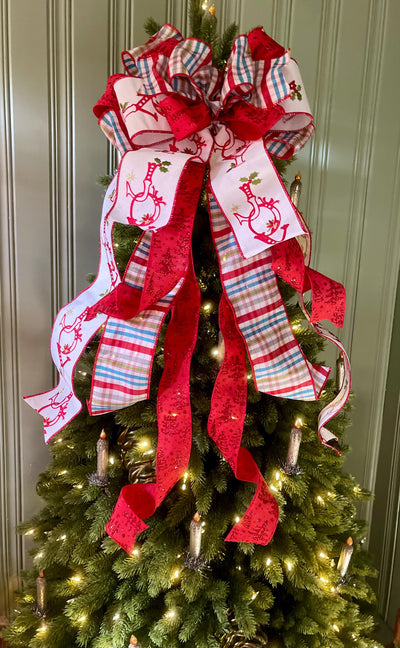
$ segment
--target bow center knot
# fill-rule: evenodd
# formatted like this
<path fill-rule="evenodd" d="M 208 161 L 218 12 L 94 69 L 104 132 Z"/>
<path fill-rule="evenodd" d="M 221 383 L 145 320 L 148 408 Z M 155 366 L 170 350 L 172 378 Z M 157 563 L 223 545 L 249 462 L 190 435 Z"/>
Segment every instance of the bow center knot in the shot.
<path fill-rule="evenodd" d="M 211 125 L 211 116 L 210 111 L 206 104 L 201 100 L 193 101 L 175 93 L 171 93 L 158 103 L 162 112 L 169 124 L 172 132 L 178 142 Z"/>

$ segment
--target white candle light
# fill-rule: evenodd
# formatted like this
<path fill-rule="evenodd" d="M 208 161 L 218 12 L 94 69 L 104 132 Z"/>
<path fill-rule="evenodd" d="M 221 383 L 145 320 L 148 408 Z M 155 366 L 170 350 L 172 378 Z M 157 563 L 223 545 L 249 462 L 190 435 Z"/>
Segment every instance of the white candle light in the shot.
<path fill-rule="evenodd" d="M 297 465 L 298 458 L 300 446 L 302 438 L 302 433 L 301 429 L 302 421 L 299 419 L 297 419 L 291 431 L 289 445 L 286 462 L 286 467 L 291 468 L 295 468 Z"/>
<path fill-rule="evenodd" d="M 196 558 L 199 557 L 201 549 L 201 543 L 202 527 L 200 513 L 196 512 L 190 524 L 190 538 L 189 551 L 190 555 Z"/>
<path fill-rule="evenodd" d="M 102 478 L 105 478 L 107 475 L 108 458 L 109 452 L 109 442 L 108 442 L 106 433 L 103 429 L 97 442 L 97 475 Z"/>
<path fill-rule="evenodd" d="M 40 613 L 44 614 L 47 606 L 47 584 L 44 571 L 40 570 L 38 578 L 36 579 L 37 591 L 36 602 L 37 608 Z"/>
<path fill-rule="evenodd" d="M 336 374 L 335 378 L 336 384 L 336 392 L 338 393 L 340 390 L 343 384 L 344 378 L 344 372 L 345 368 L 344 363 L 344 357 L 342 352 L 340 352 L 336 362 Z"/>
<path fill-rule="evenodd" d="M 295 177 L 295 180 L 291 183 L 290 190 L 290 198 L 292 202 L 297 209 L 299 208 L 299 204 L 301 193 L 302 187 L 301 178 L 301 174 L 297 173 Z"/>
<path fill-rule="evenodd" d="M 349 566 L 354 547 L 353 546 L 353 540 L 350 536 L 344 545 L 343 545 L 337 566 L 337 570 L 339 571 L 341 578 L 345 577 Z"/>

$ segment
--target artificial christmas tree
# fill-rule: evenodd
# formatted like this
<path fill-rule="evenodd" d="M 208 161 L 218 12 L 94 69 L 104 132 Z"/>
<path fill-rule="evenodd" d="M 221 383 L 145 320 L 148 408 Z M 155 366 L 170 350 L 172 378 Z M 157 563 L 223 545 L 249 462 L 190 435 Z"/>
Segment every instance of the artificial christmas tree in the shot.
<path fill-rule="evenodd" d="M 333 339 L 318 323 L 321 308 L 336 323 L 341 321 L 343 298 L 341 287 L 309 269 L 307 230 L 270 164 L 262 137 L 283 173 L 286 159 L 312 132 L 312 120 L 297 70 L 287 53 L 259 28 L 235 40 L 230 57 L 232 28 L 218 41 L 214 13 L 205 13 L 192 1 L 192 34 L 212 44 L 216 65 L 227 61 L 224 76 L 211 64 L 209 47 L 201 41 L 183 37 L 167 24 L 144 46 L 123 54 L 128 75 L 115 75 L 95 110 L 103 129 L 124 156 L 106 192 L 101 232 L 102 252 L 99 274 L 88 290 L 58 315 L 53 335 L 53 354 L 62 378 L 56 390 L 27 399 L 43 416 L 53 460 L 37 485 L 46 507 L 23 528 L 35 539 L 34 570 L 27 574 L 18 614 L 6 634 L 10 646 L 122 648 L 131 644 L 145 647 L 276 646 L 303 648 L 372 647 L 371 589 L 365 578 L 373 573 L 368 554 L 361 547 L 365 525 L 356 519 L 355 502 L 367 495 L 341 468 L 343 457 L 326 445 L 338 439 L 343 454 L 347 415 L 342 409 L 349 390 L 346 355 L 340 381 L 327 381 L 328 371 L 314 362 L 323 345 L 320 335 Z M 301 295 L 309 286 L 314 288 L 311 317 Z M 39 595 L 36 582 L 39 570 L 45 570 L 45 598 L 43 576 Z M 209 162 L 209 183 L 204 183 L 205 162 Z M 342 547 L 351 536 L 352 555 Z M 299 177 L 291 195 L 297 203 Z M 275 272 L 286 280 L 277 288 Z M 300 292 L 300 305 L 294 299 L 296 287 Z"/>

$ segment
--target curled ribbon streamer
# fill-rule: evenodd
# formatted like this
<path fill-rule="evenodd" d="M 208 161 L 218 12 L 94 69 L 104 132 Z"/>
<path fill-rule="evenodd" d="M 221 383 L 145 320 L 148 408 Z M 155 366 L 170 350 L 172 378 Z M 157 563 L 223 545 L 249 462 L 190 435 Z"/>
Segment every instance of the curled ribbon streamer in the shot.
<path fill-rule="evenodd" d="M 194 38 L 184 39 L 172 25 L 165 25 L 145 44 L 121 55 L 127 74 L 109 78 L 106 91 L 94 109 L 104 133 L 122 154 L 118 172 L 106 194 L 101 227 L 101 253 L 98 277 L 94 284 L 58 314 L 52 337 L 52 354 L 61 377 L 57 389 L 25 399 L 45 417 L 46 441 L 81 410 L 72 387 L 72 371 L 92 334 L 105 324 L 95 363 L 89 407 L 92 414 L 113 411 L 148 397 L 152 362 L 161 325 L 169 309 L 173 310 L 165 344 L 165 365 L 157 400 L 159 435 L 155 484 L 124 486 L 106 531 L 128 552 L 133 546 L 136 534 L 147 527 L 145 522 L 185 471 L 190 455 L 191 425 L 189 394 L 189 368 L 197 331 L 198 297 L 191 256 L 191 231 L 205 169 L 209 165 L 209 207 L 212 232 L 219 259 L 223 292 L 220 308 L 220 327 L 225 339 L 225 355 L 211 401 L 209 432 L 239 479 L 256 483 L 256 490 L 248 510 L 227 536 L 227 540 L 268 543 L 278 522 L 278 506 L 249 452 L 240 446 L 246 403 L 245 355 L 247 351 L 257 389 L 274 395 L 303 400 L 318 399 L 330 369 L 310 363 L 303 355 L 290 326 L 274 273 L 291 282 L 300 293 L 313 288 L 313 311 L 305 316 L 318 333 L 340 346 L 337 339 L 317 323 L 324 316 L 340 326 L 344 311 L 344 288 L 308 267 L 296 241 L 308 240 L 308 229 L 290 200 L 269 155 L 288 159 L 305 144 L 315 128 L 298 67 L 287 51 L 258 28 L 236 39 L 223 74 L 213 67 L 210 46 Z M 145 231 L 130 259 L 122 281 L 117 273 L 109 225 L 116 221 L 139 226 Z M 320 414 L 320 436 L 325 443 L 333 436 L 323 426 L 343 405 L 348 394 L 345 388 Z M 70 358 L 62 363 L 59 349 Z"/>

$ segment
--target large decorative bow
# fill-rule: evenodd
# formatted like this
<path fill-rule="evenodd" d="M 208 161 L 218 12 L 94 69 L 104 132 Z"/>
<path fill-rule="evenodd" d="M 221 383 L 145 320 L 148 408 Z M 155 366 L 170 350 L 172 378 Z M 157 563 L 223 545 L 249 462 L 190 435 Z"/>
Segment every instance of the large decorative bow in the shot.
<path fill-rule="evenodd" d="M 326 367 L 311 364 L 304 356 L 291 329 L 277 284 L 276 273 L 291 284 L 302 294 L 313 289 L 313 313 L 304 313 L 319 334 L 332 340 L 344 352 L 340 342 L 317 322 L 327 318 L 340 327 L 343 321 L 345 297 L 343 286 L 310 269 L 307 250 L 305 257 L 298 241 L 308 237 L 308 230 L 289 197 L 269 156 L 288 158 L 301 148 L 313 132 L 313 122 L 298 67 L 288 52 L 258 28 L 236 39 L 223 75 L 211 64 L 211 47 L 195 38 L 184 39 L 171 25 L 166 25 L 144 45 L 121 55 L 127 74 L 111 76 L 105 93 L 94 109 L 104 132 L 121 154 L 120 166 L 105 196 L 100 232 L 101 252 L 98 276 L 91 286 L 60 311 L 54 325 L 50 349 L 61 378 L 56 389 L 24 399 L 43 416 L 46 442 L 82 409 L 71 384 L 74 368 L 89 339 L 100 327 L 104 327 L 94 368 L 89 409 L 92 415 L 116 410 L 148 397 L 152 362 L 160 330 L 168 310 L 172 311 L 164 345 L 165 367 L 159 387 L 157 405 L 159 433 L 155 483 L 124 486 L 106 530 L 127 552 L 132 550 L 136 534 L 148 527 L 145 522 L 187 469 L 191 444 L 191 416 L 189 392 L 190 363 L 196 340 L 200 298 L 193 267 L 191 244 L 192 228 L 205 170 L 209 166 L 208 197 L 211 228 L 219 260 L 223 289 L 219 317 L 226 353 L 213 389 L 208 430 L 238 479 L 256 483 L 256 491 L 247 511 L 227 536 L 227 540 L 268 544 L 278 521 L 278 506 L 250 453 L 240 446 L 246 406 L 246 351 L 251 365 L 256 389 L 273 395 L 300 400 L 317 400 L 330 372 Z M 137 225 L 144 230 L 121 280 L 116 267 L 112 244 L 112 227 L 115 222 Z M 342 407 L 349 393 L 349 363 L 345 354 L 346 377 L 340 394 L 320 413 L 319 434 L 325 444 L 335 437 L 323 425 Z"/>

